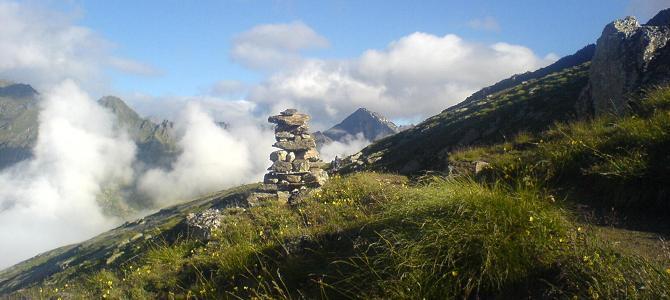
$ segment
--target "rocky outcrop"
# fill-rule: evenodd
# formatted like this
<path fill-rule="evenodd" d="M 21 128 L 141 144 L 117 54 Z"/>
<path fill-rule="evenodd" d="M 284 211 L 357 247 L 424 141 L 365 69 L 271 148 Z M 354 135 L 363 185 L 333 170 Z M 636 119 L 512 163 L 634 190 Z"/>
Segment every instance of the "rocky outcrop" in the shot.
<path fill-rule="evenodd" d="M 646 25 L 640 25 L 636 18 L 630 17 L 615 21 L 606 26 L 597 42 L 589 76 L 589 83 L 580 97 L 578 109 L 582 115 L 611 113 L 620 114 L 625 113 L 629 107 L 628 102 L 638 92 L 643 88 L 655 84 L 663 84 L 670 81 L 670 74 L 667 67 L 667 59 L 670 49 L 667 45 L 670 38 L 670 9 L 666 9 L 653 18 Z"/>
<path fill-rule="evenodd" d="M 189 213 L 185 220 L 188 231 L 190 237 L 203 241 L 207 241 L 210 240 L 214 230 L 220 227 L 221 223 L 221 211 L 217 209 L 208 209 L 198 213 Z"/>
<path fill-rule="evenodd" d="M 268 168 L 269 172 L 265 175 L 263 186 L 249 196 L 248 201 L 251 206 L 270 200 L 276 200 L 288 202 L 297 197 L 300 192 L 309 188 L 314 188 L 322 186 L 328 178 L 328 174 L 324 169 L 328 164 L 322 162 L 316 149 L 315 139 L 310 134 L 307 122 L 311 119 L 308 115 L 299 113 L 294 109 L 287 109 L 279 115 L 269 117 L 268 122 L 275 124 L 275 136 L 276 142 L 273 146 L 279 149 L 269 154 L 272 165 Z"/>

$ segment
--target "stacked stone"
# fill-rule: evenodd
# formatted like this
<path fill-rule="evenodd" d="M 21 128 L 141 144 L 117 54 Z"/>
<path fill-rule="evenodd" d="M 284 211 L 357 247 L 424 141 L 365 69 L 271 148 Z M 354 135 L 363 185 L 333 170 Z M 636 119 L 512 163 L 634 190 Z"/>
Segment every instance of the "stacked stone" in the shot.
<path fill-rule="evenodd" d="M 299 113 L 294 109 L 287 109 L 278 115 L 269 117 L 268 121 L 276 125 L 275 130 L 275 134 L 276 142 L 273 146 L 280 149 L 271 153 L 270 159 L 273 163 L 266 175 L 264 180 L 266 184 L 276 184 L 279 191 L 291 191 L 303 189 L 305 187 L 317 187 L 323 185 L 328 175 L 322 168 L 324 164 L 319 157 L 314 138 L 309 133 L 309 129 L 307 122 L 311 119 L 308 115 Z"/>
<path fill-rule="evenodd" d="M 324 169 L 328 164 L 323 162 L 319 156 L 314 138 L 310 134 L 307 122 L 311 119 L 308 115 L 299 113 L 294 109 L 287 109 L 278 115 L 269 117 L 268 122 L 275 124 L 275 136 L 276 142 L 272 145 L 279 149 L 269 154 L 273 165 L 268 168 L 269 172 L 264 176 L 264 184 L 260 192 L 253 194 L 250 202 L 258 202 L 273 198 L 288 201 L 302 190 L 309 188 L 314 188 L 322 186 L 328 178 L 328 174 Z"/>

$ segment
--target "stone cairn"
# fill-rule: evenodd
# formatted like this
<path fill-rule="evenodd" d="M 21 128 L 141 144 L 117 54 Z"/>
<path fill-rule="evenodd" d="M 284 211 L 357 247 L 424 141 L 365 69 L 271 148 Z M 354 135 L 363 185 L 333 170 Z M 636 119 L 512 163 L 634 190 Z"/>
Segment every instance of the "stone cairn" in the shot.
<path fill-rule="evenodd" d="M 251 206 L 267 200 L 279 200 L 291 204 L 301 193 L 309 188 L 317 188 L 323 185 L 328 178 L 328 174 L 325 170 L 329 164 L 322 161 L 319 156 L 314 138 L 310 135 L 307 123 L 310 119 L 308 115 L 299 113 L 294 109 L 287 109 L 279 114 L 268 118 L 269 122 L 275 124 L 275 136 L 276 142 L 273 146 L 279 149 L 270 154 L 270 160 L 274 163 L 268 168 L 269 172 L 265 175 L 263 186 L 256 192 L 251 194 L 248 201 Z"/>

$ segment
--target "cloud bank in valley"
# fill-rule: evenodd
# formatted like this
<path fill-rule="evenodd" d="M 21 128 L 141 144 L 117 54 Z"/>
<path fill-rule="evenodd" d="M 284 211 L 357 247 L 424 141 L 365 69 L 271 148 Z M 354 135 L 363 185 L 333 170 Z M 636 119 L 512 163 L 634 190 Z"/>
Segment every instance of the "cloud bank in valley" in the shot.
<path fill-rule="evenodd" d="M 215 124 L 210 115 L 203 111 L 198 104 L 191 102 L 186 107 L 183 114 L 176 122 L 180 148 L 182 152 L 173 165 L 171 170 L 153 169 L 142 176 L 139 181 L 141 190 L 152 196 L 155 201 L 163 205 L 173 203 L 179 200 L 183 200 L 227 187 L 244 183 L 262 178 L 262 173 L 267 164 L 267 156 L 270 151 L 264 152 L 265 159 L 258 160 L 258 156 L 262 150 L 270 147 L 258 147 L 254 142 L 261 144 L 260 138 L 265 137 L 268 142 L 273 136 L 264 133 L 262 129 L 256 126 L 245 126 L 245 124 L 236 124 L 229 130 L 224 130 Z"/>
<path fill-rule="evenodd" d="M 66 81 L 45 93 L 39 118 L 40 123 L 38 139 L 33 151 L 35 157 L 0 172 L 0 241 L 12 242 L 0 248 L 0 269 L 20 260 L 61 245 L 77 242 L 110 228 L 119 221 L 104 214 L 96 199 L 102 188 L 111 184 L 127 184 L 133 179 L 132 163 L 135 153 L 135 145 L 124 133 L 115 131 L 112 125 L 112 115 L 100 107 L 72 81 Z"/>
<path fill-rule="evenodd" d="M 325 161 L 331 161 L 335 159 L 335 157 L 342 158 L 354 154 L 362 149 L 371 143 L 371 142 L 364 137 L 362 133 L 355 136 L 348 135 L 343 141 L 334 141 L 330 143 L 323 146 L 320 150 L 320 154 L 321 158 Z"/>

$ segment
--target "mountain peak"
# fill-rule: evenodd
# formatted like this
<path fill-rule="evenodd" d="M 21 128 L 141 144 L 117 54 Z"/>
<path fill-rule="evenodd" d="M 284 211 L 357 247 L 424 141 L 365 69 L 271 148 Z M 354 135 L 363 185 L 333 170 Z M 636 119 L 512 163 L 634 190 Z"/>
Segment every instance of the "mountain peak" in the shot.
<path fill-rule="evenodd" d="M 0 80 L 0 97 L 21 98 L 19 99 L 28 98 L 32 98 L 38 95 L 38 92 L 31 86 L 27 84 L 17 83 L 12 82 L 8 81 Z"/>
<path fill-rule="evenodd" d="M 138 121 L 143 119 L 131 108 L 121 99 L 115 96 L 105 96 L 98 100 L 99 104 L 104 107 L 111 110 L 120 120 L 131 121 L 129 120 Z"/>
<path fill-rule="evenodd" d="M 340 140 L 348 136 L 355 136 L 361 133 L 365 139 L 372 141 L 398 132 L 398 126 L 383 116 L 366 108 L 359 108 L 346 118 L 342 122 L 323 132 L 324 135 L 334 140 Z"/>
<path fill-rule="evenodd" d="M 668 8 L 658 12 L 658 13 L 645 24 L 645 26 L 670 26 L 670 8 Z"/>

